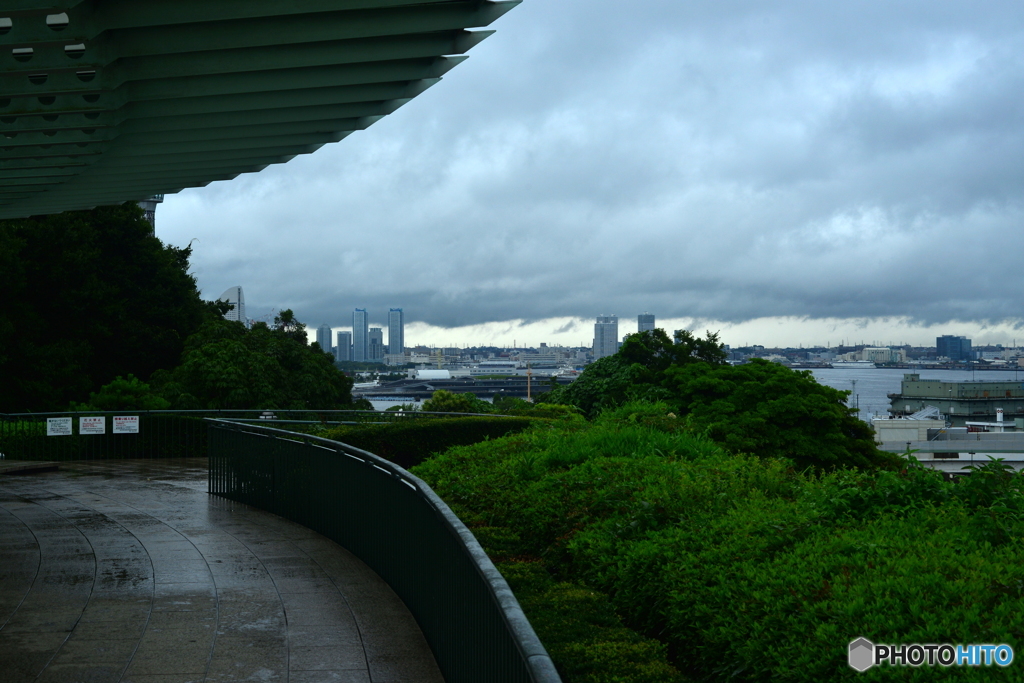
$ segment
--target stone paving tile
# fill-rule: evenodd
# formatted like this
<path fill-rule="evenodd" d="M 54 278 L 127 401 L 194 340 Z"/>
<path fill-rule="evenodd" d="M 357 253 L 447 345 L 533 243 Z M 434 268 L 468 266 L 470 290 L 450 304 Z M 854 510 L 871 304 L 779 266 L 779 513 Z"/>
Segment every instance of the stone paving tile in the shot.
<path fill-rule="evenodd" d="M 194 681 L 277 681 L 297 683 L 440 682 L 435 663 L 411 617 L 387 586 L 347 551 L 309 530 L 270 514 L 206 494 L 205 460 L 191 461 L 114 461 L 65 464 L 59 472 L 0 479 L 0 682 L 53 682 L 188 683 Z M 389 645 L 388 632 L 407 641 Z"/>
<path fill-rule="evenodd" d="M 38 683 L 118 683 L 124 669 L 123 665 L 96 663 L 60 663 L 54 662 L 47 667 L 37 680 Z"/>
<path fill-rule="evenodd" d="M 341 671 L 294 671 L 290 672 L 289 683 L 372 683 L 367 670 L 343 670 Z"/>

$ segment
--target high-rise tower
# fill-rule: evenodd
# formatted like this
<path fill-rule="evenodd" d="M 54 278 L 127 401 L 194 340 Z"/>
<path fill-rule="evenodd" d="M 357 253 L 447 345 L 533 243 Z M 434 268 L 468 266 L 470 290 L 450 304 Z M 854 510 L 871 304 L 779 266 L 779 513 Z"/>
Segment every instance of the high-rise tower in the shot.
<path fill-rule="evenodd" d="M 649 331 L 653 331 L 655 328 L 655 315 L 646 312 L 638 315 L 638 332 Z"/>
<path fill-rule="evenodd" d="M 404 354 L 404 314 L 402 308 L 392 308 L 389 310 L 388 327 L 388 354 Z"/>
<path fill-rule="evenodd" d="M 328 324 L 324 323 L 317 330 L 316 340 L 322 351 L 329 353 L 331 352 L 332 344 L 332 329 Z"/>
<path fill-rule="evenodd" d="M 335 356 L 338 361 L 352 361 L 352 332 L 337 332 L 336 336 L 337 344 L 335 351 Z"/>
<path fill-rule="evenodd" d="M 360 362 L 364 362 L 369 359 L 368 316 L 366 309 L 357 308 L 353 313 L 352 333 L 353 337 L 353 349 L 352 360 Z"/>
<path fill-rule="evenodd" d="M 234 286 L 226 290 L 217 300 L 226 301 L 234 306 L 231 310 L 224 314 L 224 319 L 246 323 L 244 294 L 241 286 Z"/>
<path fill-rule="evenodd" d="M 376 327 L 370 327 L 368 335 L 369 347 L 367 360 L 375 361 L 382 360 L 384 356 L 383 332 L 382 328 Z"/>
<path fill-rule="evenodd" d="M 594 341 L 593 354 L 595 360 L 608 356 L 613 355 L 618 352 L 618 318 L 614 315 L 609 316 L 598 316 L 594 328 Z"/>

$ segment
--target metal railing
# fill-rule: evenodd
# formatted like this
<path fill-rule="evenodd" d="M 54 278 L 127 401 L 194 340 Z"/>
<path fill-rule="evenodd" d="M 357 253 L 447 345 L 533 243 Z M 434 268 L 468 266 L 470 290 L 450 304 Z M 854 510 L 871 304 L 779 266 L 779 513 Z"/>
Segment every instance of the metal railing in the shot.
<path fill-rule="evenodd" d="M 351 551 L 382 577 L 403 600 L 420 625 L 447 683 L 561 683 L 557 672 L 506 583 L 469 530 L 436 494 L 422 481 L 401 468 L 370 453 L 339 442 L 258 425 L 211 419 L 209 438 L 209 492 L 267 510 L 315 530 Z"/>
<path fill-rule="evenodd" d="M 103 459 L 193 457 L 205 457 L 207 449 L 207 429 L 203 418 L 229 418 L 236 422 L 285 425 L 288 430 L 303 431 L 328 426 L 372 424 L 386 424 L 441 417 L 463 417 L 476 415 L 467 413 L 394 412 L 335 410 L 129 410 L 7 414 L 0 414 L 0 457 L 7 459 L 61 461 Z M 138 433 L 114 433 L 113 421 L 115 416 L 138 416 Z M 59 436 L 47 436 L 48 419 L 70 418 L 70 431 Z M 82 417 L 103 417 L 103 433 L 82 433 Z"/>

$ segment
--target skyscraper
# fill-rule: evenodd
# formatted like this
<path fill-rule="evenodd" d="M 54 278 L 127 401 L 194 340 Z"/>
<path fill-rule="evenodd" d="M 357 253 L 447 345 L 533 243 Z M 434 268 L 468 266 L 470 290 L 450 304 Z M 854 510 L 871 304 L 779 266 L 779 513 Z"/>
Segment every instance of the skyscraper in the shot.
<path fill-rule="evenodd" d="M 316 340 L 323 352 L 331 352 L 332 345 L 331 341 L 332 333 L 331 327 L 324 322 L 317 330 Z"/>
<path fill-rule="evenodd" d="M 402 308 L 391 308 L 389 311 L 388 326 L 388 354 L 400 354 L 404 353 L 404 314 Z"/>
<path fill-rule="evenodd" d="M 638 332 L 649 331 L 653 331 L 655 328 L 655 315 L 646 312 L 638 315 Z"/>
<path fill-rule="evenodd" d="M 341 361 L 348 361 L 352 360 L 352 334 L 349 332 L 339 332 L 336 334 L 337 344 L 335 354 L 336 360 Z"/>
<path fill-rule="evenodd" d="M 383 333 L 382 328 L 376 327 L 371 327 L 368 334 L 369 348 L 367 360 L 375 361 L 383 359 L 385 351 L 383 341 Z"/>
<path fill-rule="evenodd" d="M 217 300 L 226 301 L 234 306 L 231 310 L 224 314 L 224 319 L 235 321 L 246 322 L 244 295 L 241 286 L 235 286 L 227 289 Z"/>
<path fill-rule="evenodd" d="M 368 331 L 368 315 L 366 309 L 362 309 L 356 308 L 353 314 L 352 334 L 353 340 L 352 350 L 353 348 L 352 360 L 362 362 L 368 361 L 369 344 Z"/>
<path fill-rule="evenodd" d="M 594 339 L 593 354 L 595 360 L 608 356 L 613 355 L 618 352 L 618 318 L 614 315 L 609 316 L 598 316 L 596 320 L 594 331 Z"/>

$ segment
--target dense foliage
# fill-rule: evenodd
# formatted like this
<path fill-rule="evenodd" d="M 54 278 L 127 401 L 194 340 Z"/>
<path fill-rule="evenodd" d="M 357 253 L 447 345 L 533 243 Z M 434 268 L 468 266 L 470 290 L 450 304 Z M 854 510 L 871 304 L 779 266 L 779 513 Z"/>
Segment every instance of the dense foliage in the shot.
<path fill-rule="evenodd" d="M 1024 479 L 995 464 L 954 483 L 909 462 L 904 470 L 797 472 L 787 459 L 730 454 L 709 439 L 650 420 L 668 407 L 646 404 L 607 412 L 595 423 L 568 422 L 449 451 L 414 468 L 474 530 L 512 584 L 567 682 L 674 680 L 664 669 L 664 652 L 636 638 L 606 642 L 615 624 L 599 614 L 609 607 L 635 629 L 666 643 L 671 661 L 693 680 L 791 681 L 882 680 L 893 675 L 885 666 L 859 675 L 846 665 L 846 645 L 860 635 L 884 643 L 1009 643 L 1019 652 L 1024 636 Z M 986 669 L 924 667 L 900 671 L 900 679 L 986 681 L 1003 672 Z M 591 652 L 627 653 L 615 660 L 614 679 L 606 667 L 590 661 Z M 558 594 L 580 598 L 555 605 Z"/>
<path fill-rule="evenodd" d="M 348 409 L 365 406 L 353 404 L 351 395 L 352 381 L 335 368 L 332 357 L 319 349 L 318 345 L 307 345 L 304 326 L 296 320 L 290 310 L 284 310 L 276 319 L 273 327 L 259 321 L 248 330 L 241 323 L 219 319 L 209 321 L 186 341 L 180 365 L 172 369 L 155 373 L 153 377 L 154 389 L 177 409 L 277 408 L 282 409 Z"/>
<path fill-rule="evenodd" d="M 614 409 L 630 401 L 664 402 L 680 420 L 680 427 L 703 434 L 734 452 L 744 452 L 767 457 L 788 457 L 800 468 L 873 467 L 893 462 L 875 447 L 871 430 L 845 403 L 847 393 L 819 384 L 808 371 L 797 371 L 758 358 L 739 366 L 727 365 L 715 334 L 700 339 L 680 330 L 671 341 L 661 329 L 627 336 L 619 353 L 591 364 L 574 383 L 545 394 L 543 401 L 573 404 L 593 419 L 604 410 Z"/>
<path fill-rule="evenodd" d="M 96 392 L 91 393 L 88 401 L 82 404 L 72 403 L 71 410 L 80 411 L 158 410 L 164 410 L 170 408 L 170 402 L 155 393 L 150 385 L 129 374 L 126 379 L 119 376 Z"/>
<path fill-rule="evenodd" d="M 412 418 L 400 423 L 344 426 L 327 429 L 317 432 L 318 436 L 339 441 L 373 453 L 408 469 L 434 455 L 455 446 L 472 444 L 519 432 L 536 423 L 538 419 L 523 417 L 485 417 L 468 416 L 448 418 Z"/>
<path fill-rule="evenodd" d="M 186 338 L 216 313 L 201 300 L 194 278 L 187 272 L 191 249 L 167 246 L 154 236 L 137 205 L 129 204 L 25 219 L 0 221 L 0 288 L 5 298 L 0 310 L 0 412 L 63 410 L 72 401 L 80 401 L 119 375 L 131 374 L 147 379 L 154 370 L 176 366 Z"/>

